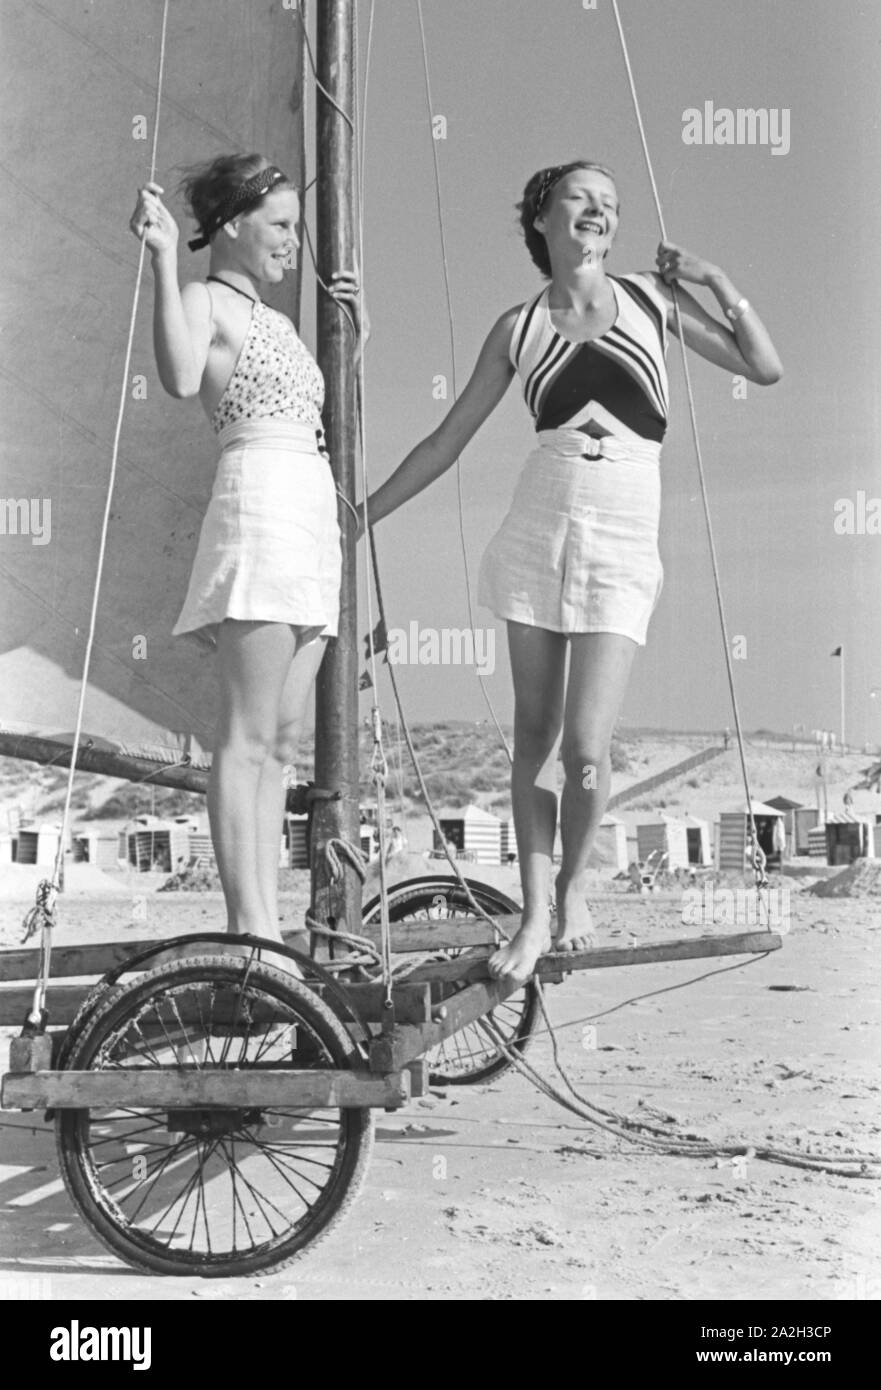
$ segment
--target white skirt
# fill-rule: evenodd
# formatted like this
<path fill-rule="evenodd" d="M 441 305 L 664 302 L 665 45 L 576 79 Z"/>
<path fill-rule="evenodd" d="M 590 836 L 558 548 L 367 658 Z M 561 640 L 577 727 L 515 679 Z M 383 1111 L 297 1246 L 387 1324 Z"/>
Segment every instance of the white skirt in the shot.
<path fill-rule="evenodd" d="M 645 646 L 647 627 L 663 587 L 663 568 L 658 550 L 660 506 L 659 446 L 613 440 L 601 444 L 611 457 L 584 457 L 575 451 L 590 445 L 583 434 L 562 430 L 551 432 L 526 459 L 508 514 L 484 554 L 479 574 L 479 602 L 501 618 L 562 633 L 614 632 Z"/>
<path fill-rule="evenodd" d="M 338 623 L 341 574 L 340 532 L 337 517 L 337 495 L 329 461 L 319 452 L 315 430 L 304 424 L 280 420 L 256 420 L 226 426 L 217 437 L 222 449 L 209 504 L 204 516 L 186 598 L 172 635 L 187 635 L 214 647 L 218 626 L 225 618 L 285 623 L 313 630 L 313 636 L 336 636 Z"/>

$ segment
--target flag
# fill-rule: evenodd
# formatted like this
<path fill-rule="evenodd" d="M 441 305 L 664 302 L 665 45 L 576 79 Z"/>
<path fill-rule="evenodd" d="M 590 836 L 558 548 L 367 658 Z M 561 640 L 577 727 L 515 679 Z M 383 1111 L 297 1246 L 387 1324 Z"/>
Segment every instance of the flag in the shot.
<path fill-rule="evenodd" d="M 831 656 L 836 657 L 840 657 L 842 654 L 842 646 L 838 646 L 831 654 Z"/>
<path fill-rule="evenodd" d="M 374 685 L 369 671 L 365 670 L 360 677 L 358 688 L 360 692 L 370 688 Z"/>
<path fill-rule="evenodd" d="M 380 618 L 373 632 L 373 648 L 376 655 L 387 652 L 388 644 L 388 639 L 383 620 Z M 365 660 L 370 660 L 370 637 L 367 633 L 363 638 L 365 653 Z M 387 655 L 385 659 L 387 662 Z"/>

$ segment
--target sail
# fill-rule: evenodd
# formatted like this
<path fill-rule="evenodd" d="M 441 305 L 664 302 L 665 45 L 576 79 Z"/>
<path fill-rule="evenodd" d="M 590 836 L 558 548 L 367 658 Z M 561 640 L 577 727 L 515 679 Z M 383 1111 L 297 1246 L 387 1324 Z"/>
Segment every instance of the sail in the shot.
<path fill-rule="evenodd" d="M 5 270 L 2 306 L 0 527 L 0 728 L 59 736 L 74 728 L 138 254 L 127 222 L 149 169 L 162 0 L 5 0 L 2 21 L 4 85 L 0 115 Z M 190 639 L 169 636 L 182 603 L 216 463 L 212 432 L 197 400 L 177 401 L 162 393 L 152 353 L 152 274 L 146 257 L 83 728 L 94 739 L 128 748 L 196 752 L 210 746 L 216 710 L 213 656 Z M 185 242 L 193 233 L 176 190 L 184 167 L 224 152 L 261 151 L 303 186 L 303 34 L 297 6 L 265 0 L 174 0 L 170 7 L 156 174 L 180 226 L 180 281 L 205 275 L 209 252 L 189 253 Z M 290 272 L 268 300 L 298 321 L 299 271 Z"/>

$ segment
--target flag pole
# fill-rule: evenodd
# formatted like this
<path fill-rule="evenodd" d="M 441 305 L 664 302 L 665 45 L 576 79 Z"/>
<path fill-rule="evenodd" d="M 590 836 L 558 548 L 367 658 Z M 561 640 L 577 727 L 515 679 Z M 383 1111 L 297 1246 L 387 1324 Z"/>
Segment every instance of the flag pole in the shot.
<path fill-rule="evenodd" d="M 842 644 L 839 649 L 840 665 L 840 727 L 841 749 L 843 754 L 845 750 L 845 739 L 846 735 L 845 718 L 845 669 L 844 648 Z"/>

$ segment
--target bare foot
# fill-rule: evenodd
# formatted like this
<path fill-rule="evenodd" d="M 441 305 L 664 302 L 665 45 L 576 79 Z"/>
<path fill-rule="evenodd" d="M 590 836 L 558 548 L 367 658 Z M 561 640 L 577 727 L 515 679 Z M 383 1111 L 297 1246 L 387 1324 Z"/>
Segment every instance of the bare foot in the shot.
<path fill-rule="evenodd" d="M 510 942 L 500 948 L 489 958 L 488 967 L 490 975 L 496 978 L 510 977 L 522 984 L 534 974 L 537 959 L 550 950 L 551 943 L 549 919 L 549 913 L 540 913 L 523 919 L 521 927 Z"/>
<path fill-rule="evenodd" d="M 559 875 L 556 882 L 558 924 L 558 932 L 554 939 L 553 948 L 555 952 L 568 952 L 592 949 L 597 944 L 590 910 L 587 903 L 583 885 L 565 880 Z"/>

